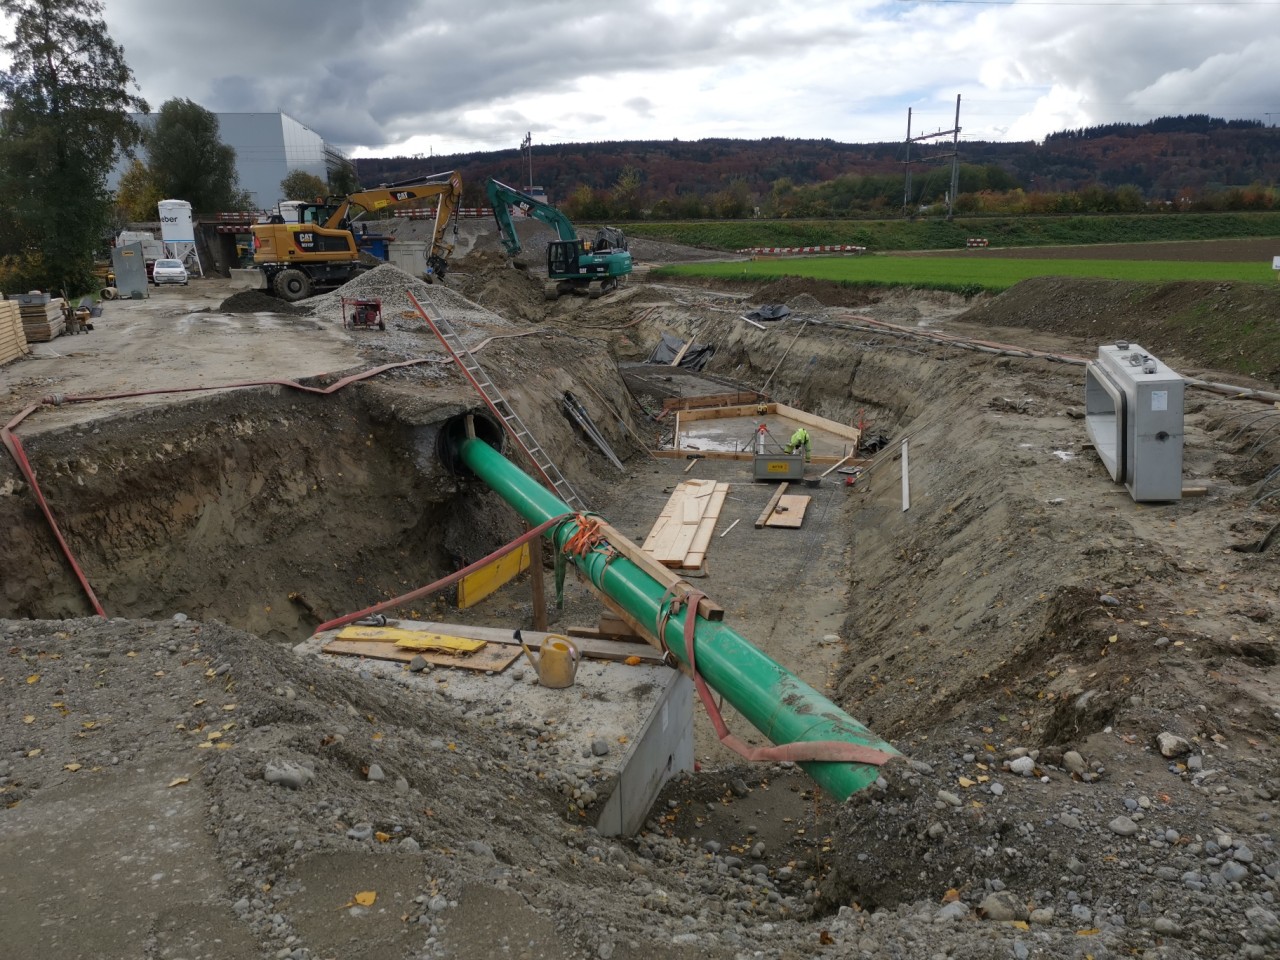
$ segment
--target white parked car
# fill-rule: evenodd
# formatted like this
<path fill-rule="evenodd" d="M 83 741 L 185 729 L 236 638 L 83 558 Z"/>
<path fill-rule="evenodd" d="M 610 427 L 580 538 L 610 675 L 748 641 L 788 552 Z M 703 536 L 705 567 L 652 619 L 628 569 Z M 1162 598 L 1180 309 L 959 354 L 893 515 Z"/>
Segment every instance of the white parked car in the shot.
<path fill-rule="evenodd" d="M 189 279 L 188 273 L 180 260 L 173 259 L 158 259 L 154 264 L 152 275 L 153 282 L 157 286 L 163 283 L 179 283 L 187 286 Z"/>

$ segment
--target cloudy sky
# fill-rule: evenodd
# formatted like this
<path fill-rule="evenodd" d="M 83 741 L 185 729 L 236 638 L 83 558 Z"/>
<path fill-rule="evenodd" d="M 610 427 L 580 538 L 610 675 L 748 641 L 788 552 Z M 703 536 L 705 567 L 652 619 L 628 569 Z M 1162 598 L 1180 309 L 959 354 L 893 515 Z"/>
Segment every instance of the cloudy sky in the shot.
<path fill-rule="evenodd" d="M 153 108 L 173 97 L 189 98 L 214 111 L 285 111 L 357 156 L 512 149 L 530 132 L 535 144 L 608 140 L 779 136 L 852 141 L 902 139 L 909 107 L 914 110 L 914 133 L 932 132 L 953 126 L 956 95 L 962 95 L 961 124 L 964 139 L 1032 140 L 1058 129 L 1192 112 L 1280 123 L 1280 73 L 1265 65 L 1280 52 L 1280 1 L 1192 2 L 1185 0 L 1015 0 L 933 0 L 640 0 L 589 3 L 582 0 L 217 0 L 105 0 L 105 18 Z"/>

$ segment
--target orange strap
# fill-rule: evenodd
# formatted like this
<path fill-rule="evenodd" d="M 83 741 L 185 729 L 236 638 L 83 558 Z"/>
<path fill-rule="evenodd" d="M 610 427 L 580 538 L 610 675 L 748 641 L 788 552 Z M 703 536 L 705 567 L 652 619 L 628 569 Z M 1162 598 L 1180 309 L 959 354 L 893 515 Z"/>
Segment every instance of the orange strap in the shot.
<path fill-rule="evenodd" d="M 665 629 L 669 620 L 683 606 L 687 609 L 683 633 L 689 668 L 698 694 L 720 742 L 748 761 L 755 762 L 800 762 L 819 761 L 848 762 L 879 766 L 891 759 L 891 755 L 868 746 L 842 741 L 804 741 L 765 747 L 752 746 L 730 732 L 708 686 L 696 668 L 696 636 L 697 604 L 705 595 L 681 581 L 669 587 L 660 602 L 660 613 L 657 624 L 659 637 L 666 653 Z M 688 589 L 680 591 L 682 583 Z"/>

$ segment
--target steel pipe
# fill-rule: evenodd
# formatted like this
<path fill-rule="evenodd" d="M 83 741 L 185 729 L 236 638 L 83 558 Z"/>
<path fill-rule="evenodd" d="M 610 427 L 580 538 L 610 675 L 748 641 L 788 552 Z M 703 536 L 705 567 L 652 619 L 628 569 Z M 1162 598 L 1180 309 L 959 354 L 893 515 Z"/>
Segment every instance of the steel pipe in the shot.
<path fill-rule="evenodd" d="M 696 663 L 707 684 L 774 744 L 834 741 L 853 743 L 897 757 L 899 752 L 723 623 L 697 618 L 695 631 Z M 572 510 L 481 439 L 463 439 L 458 453 L 463 463 L 531 524 L 539 524 Z M 594 585 L 640 622 L 657 629 L 666 587 L 623 556 L 608 560 L 598 552 L 569 557 Z M 874 764 L 826 761 L 803 761 L 800 765 L 824 790 L 841 801 L 875 782 L 880 772 Z M 697 613 L 684 609 L 668 618 L 663 638 L 674 656 L 687 665 L 688 657 L 684 637 L 685 618 Z M 577 523 L 567 520 L 550 536 L 558 551 L 577 530 Z"/>

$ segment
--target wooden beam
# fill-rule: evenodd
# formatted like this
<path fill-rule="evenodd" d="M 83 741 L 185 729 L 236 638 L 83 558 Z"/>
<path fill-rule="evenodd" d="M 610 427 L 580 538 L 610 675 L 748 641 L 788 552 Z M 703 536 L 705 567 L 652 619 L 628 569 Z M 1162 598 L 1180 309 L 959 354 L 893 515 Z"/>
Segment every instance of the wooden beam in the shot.
<path fill-rule="evenodd" d="M 837 463 L 832 465 L 825 471 L 820 474 L 819 479 L 824 478 L 834 471 L 843 464 L 853 458 L 854 454 L 849 454 Z"/>
<path fill-rule="evenodd" d="M 857 428 L 843 424 L 782 404 L 776 404 L 776 414 L 806 425 L 817 428 L 855 442 L 859 441 L 861 433 Z"/>
<path fill-rule="evenodd" d="M 744 462 L 752 461 L 756 457 L 754 453 L 747 451 L 734 452 L 730 451 L 696 451 L 700 457 L 710 460 L 728 460 Z M 660 459 L 684 459 L 693 452 L 690 448 L 679 450 L 652 450 L 654 456 Z M 824 465 L 839 464 L 845 462 L 849 458 L 831 455 L 813 455 L 809 462 L 814 465 Z M 869 461 L 866 460 L 851 460 L 855 466 Z"/>
<path fill-rule="evenodd" d="M 548 626 L 543 564 L 543 541 L 541 536 L 534 538 L 530 545 L 530 559 L 533 623 L 535 631 L 546 631 Z"/>
<path fill-rule="evenodd" d="M 785 493 L 789 485 L 789 482 L 782 482 L 779 486 L 754 524 L 756 528 L 763 528 L 766 522 Z"/>
<path fill-rule="evenodd" d="M 758 410 L 759 404 L 743 404 L 741 405 L 683 411 L 680 414 L 681 421 L 686 423 L 695 421 L 759 415 Z M 764 414 L 774 414 L 778 405 L 773 403 L 766 403 Z"/>
<path fill-rule="evenodd" d="M 673 367 L 678 367 L 693 343 L 692 336 L 690 339 L 683 344 L 669 365 Z"/>
<path fill-rule="evenodd" d="M 685 410 L 754 403 L 762 396 L 754 391 L 740 391 L 735 393 L 729 393 L 696 397 L 668 397 L 663 400 L 663 411 Z"/>

